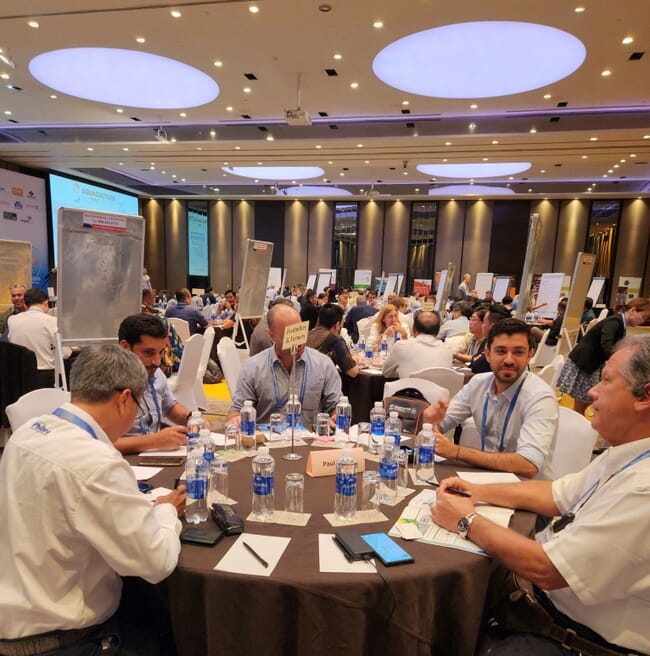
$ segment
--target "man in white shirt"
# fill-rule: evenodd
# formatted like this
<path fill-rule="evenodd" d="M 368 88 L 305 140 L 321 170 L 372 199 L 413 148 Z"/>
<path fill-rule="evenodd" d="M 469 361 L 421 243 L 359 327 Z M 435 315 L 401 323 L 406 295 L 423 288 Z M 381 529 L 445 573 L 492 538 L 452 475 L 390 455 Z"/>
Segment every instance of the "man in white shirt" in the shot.
<path fill-rule="evenodd" d="M 444 323 L 441 328 L 439 334 L 439 339 L 444 340 L 448 337 L 459 335 L 463 335 L 469 332 L 469 319 L 472 313 L 471 306 L 467 301 L 457 301 L 452 304 L 451 310 L 452 318 Z"/>
<path fill-rule="evenodd" d="M 438 313 L 421 311 L 416 314 L 413 321 L 413 338 L 399 341 L 392 346 L 386 359 L 383 364 L 383 375 L 387 378 L 407 378 L 414 372 L 425 368 L 437 366 L 446 367 L 452 367 L 452 351 L 442 342 L 436 338 L 440 325 Z"/>
<path fill-rule="evenodd" d="M 443 481 L 431 513 L 435 522 L 470 539 L 512 571 L 536 585 L 535 595 L 561 627 L 576 632 L 566 635 L 564 642 L 573 644 L 575 651 L 564 649 L 560 643 L 534 634 L 539 624 L 512 635 L 491 650 L 491 656 L 530 654 L 566 656 L 577 653 L 604 653 L 577 645 L 576 639 L 586 639 L 616 653 L 650 653 L 650 511 L 650 336 L 631 336 L 621 341 L 603 369 L 600 382 L 590 390 L 594 411 L 592 426 L 611 446 L 583 470 L 554 481 L 529 481 L 511 484 L 473 485 L 455 477 Z M 532 540 L 474 513 L 474 504 L 481 502 L 561 517 Z M 448 488 L 464 489 L 471 497 L 467 498 L 447 493 Z"/>
<path fill-rule="evenodd" d="M 33 288 L 25 291 L 24 298 L 27 311 L 8 317 L 8 341 L 30 349 L 35 353 L 37 361 L 37 387 L 53 387 L 55 362 L 54 352 L 57 327 L 57 318 L 48 314 L 48 296 L 41 288 Z M 68 358 L 71 353 L 71 349 L 65 347 L 63 351 L 63 357 Z"/>
<path fill-rule="evenodd" d="M 7 321 L 9 317 L 18 314 L 27 310 L 24 300 L 24 295 L 26 291 L 26 287 L 21 284 L 10 285 L 11 306 L 0 314 L 0 335 L 5 332 L 7 325 Z"/>
<path fill-rule="evenodd" d="M 441 456 L 484 468 L 510 472 L 529 478 L 552 478 L 551 459 L 555 441 L 558 417 L 558 404 L 554 392 L 542 379 L 528 371 L 528 363 L 535 351 L 529 326 L 520 320 L 509 318 L 499 322 L 492 327 L 487 338 L 486 353 L 492 372 L 475 375 L 448 404 L 441 402 L 425 410 L 425 420 L 439 424 L 440 433 L 445 433 L 469 418 L 473 418 L 481 437 L 480 448 L 457 445 L 443 435 L 437 435 L 436 452 Z"/>
<path fill-rule="evenodd" d="M 113 445 L 132 423 L 147 380 L 145 369 L 135 356 L 113 344 L 84 348 L 72 366 L 70 402 L 25 424 L 11 436 L 0 462 L 0 493 L 6 502 L 0 505 L 0 547 L 9 560 L 0 569 L 0 654 L 20 654 L 63 653 L 68 654 L 115 653 L 119 645 L 119 654 L 153 653 L 143 648 L 157 642 L 157 636 L 134 635 L 117 613 L 122 591 L 122 576 L 140 577 L 155 584 L 174 571 L 180 551 L 178 515 L 185 510 L 185 489 L 179 488 L 152 503 L 139 491 L 133 470 Z"/>

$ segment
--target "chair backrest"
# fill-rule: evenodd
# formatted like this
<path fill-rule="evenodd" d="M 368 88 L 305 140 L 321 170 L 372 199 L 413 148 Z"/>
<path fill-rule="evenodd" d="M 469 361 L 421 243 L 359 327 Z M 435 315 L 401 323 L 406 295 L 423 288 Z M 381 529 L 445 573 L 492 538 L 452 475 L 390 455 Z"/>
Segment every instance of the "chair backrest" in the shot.
<path fill-rule="evenodd" d="M 174 328 L 183 342 L 184 343 L 189 340 L 190 336 L 189 324 L 188 321 L 178 318 L 170 318 L 172 317 L 166 319 Z"/>
<path fill-rule="evenodd" d="M 608 308 L 603 308 L 600 312 L 597 318 L 599 322 L 600 321 L 603 320 L 608 317 L 609 312 Z"/>
<path fill-rule="evenodd" d="M 427 401 L 432 404 L 441 400 L 445 400 L 449 398 L 449 393 L 447 389 L 431 381 L 420 378 L 404 378 L 393 381 L 385 382 L 383 398 L 385 398 L 393 395 L 400 390 L 408 388 L 414 388 L 420 391 Z"/>
<path fill-rule="evenodd" d="M 449 391 L 449 399 L 457 394 L 463 386 L 464 382 L 464 374 L 447 367 L 429 367 L 416 371 L 411 374 L 411 378 L 421 378 L 433 382 Z"/>
<path fill-rule="evenodd" d="M 564 406 L 560 406 L 557 437 L 552 456 L 552 463 L 553 475 L 555 479 L 559 478 L 567 474 L 579 471 L 590 463 L 594 446 L 598 435 L 589 422 L 584 416 Z"/>
<path fill-rule="evenodd" d="M 546 365 L 536 374 L 550 386 L 555 376 L 556 371 L 556 367 L 552 363 L 550 364 Z"/>
<path fill-rule="evenodd" d="M 357 327 L 358 333 L 360 337 L 362 336 L 366 338 L 368 337 L 371 331 L 373 322 L 376 318 L 375 314 L 361 319 L 357 322 Z"/>
<path fill-rule="evenodd" d="M 554 366 L 554 375 L 550 383 L 549 383 L 552 388 L 555 388 L 558 379 L 561 371 L 565 363 L 566 359 L 564 355 L 556 355 L 553 359 L 551 364 Z"/>
<path fill-rule="evenodd" d="M 231 397 L 233 397 L 235 392 L 239 375 L 241 368 L 241 362 L 238 354 L 238 350 L 231 338 L 223 337 L 219 342 L 217 346 L 217 350 L 221 368 L 227 383 Z"/>
<path fill-rule="evenodd" d="M 541 338 L 536 349 L 534 354 L 529 363 L 529 366 L 531 369 L 536 366 L 548 338 L 550 330 L 544 330 Z"/>
<path fill-rule="evenodd" d="M 193 387 L 197 374 L 203 350 L 204 338 L 199 334 L 195 334 L 188 339 L 184 344 L 183 353 L 177 374 L 174 378 L 176 388 L 188 384 Z"/>
<path fill-rule="evenodd" d="M 56 388 L 44 388 L 31 391 L 25 394 L 12 404 L 6 407 L 6 411 L 10 424 L 13 433 L 22 425 L 34 417 L 51 412 L 63 403 L 69 402 L 71 397 L 70 392 L 61 390 Z"/>
<path fill-rule="evenodd" d="M 203 332 L 203 346 L 196 377 L 197 380 L 202 384 L 203 377 L 206 371 L 214 339 L 215 334 L 214 327 L 210 326 Z"/>

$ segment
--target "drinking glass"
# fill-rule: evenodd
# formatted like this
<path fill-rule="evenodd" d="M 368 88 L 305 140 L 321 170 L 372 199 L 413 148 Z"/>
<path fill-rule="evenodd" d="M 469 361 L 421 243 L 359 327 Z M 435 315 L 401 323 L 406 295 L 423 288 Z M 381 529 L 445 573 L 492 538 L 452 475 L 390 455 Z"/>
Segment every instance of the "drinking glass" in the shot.
<path fill-rule="evenodd" d="M 224 431 L 225 437 L 225 448 L 234 448 L 237 452 L 242 450 L 241 436 L 239 424 L 236 422 L 230 422 L 225 425 Z M 234 445 L 229 447 L 228 444 L 230 440 L 234 440 Z"/>
<path fill-rule="evenodd" d="M 357 435 L 357 441 L 359 446 L 368 446 L 370 443 L 370 431 L 371 427 L 370 423 L 366 422 L 359 422 L 357 428 L 358 428 Z"/>
<path fill-rule="evenodd" d="M 328 441 L 330 437 L 330 417 L 328 413 L 318 413 L 316 420 L 316 439 L 321 440 Z"/>
<path fill-rule="evenodd" d="M 378 510 L 379 504 L 379 497 L 380 475 L 378 471 L 374 470 L 367 470 L 363 472 L 362 481 L 362 489 L 361 510 Z"/>
<path fill-rule="evenodd" d="M 285 482 L 285 504 L 284 508 L 286 512 L 299 513 L 303 513 L 304 497 L 304 476 L 300 473 L 290 473 L 286 475 Z"/>
<path fill-rule="evenodd" d="M 273 413 L 270 415 L 269 426 L 269 441 L 277 441 L 283 439 L 283 435 L 285 427 L 284 418 L 282 413 Z"/>

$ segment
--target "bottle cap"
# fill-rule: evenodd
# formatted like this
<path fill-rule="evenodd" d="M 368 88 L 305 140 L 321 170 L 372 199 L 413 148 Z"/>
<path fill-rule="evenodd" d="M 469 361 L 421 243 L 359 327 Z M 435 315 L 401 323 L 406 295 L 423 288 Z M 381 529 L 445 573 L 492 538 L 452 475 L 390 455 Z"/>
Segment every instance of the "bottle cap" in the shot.
<path fill-rule="evenodd" d="M 390 417 L 393 418 L 398 418 L 398 412 L 396 411 L 391 411 L 389 414 Z"/>
<path fill-rule="evenodd" d="M 346 396 L 341 396 L 338 403 L 343 402 L 347 403 L 348 401 L 348 397 Z"/>
<path fill-rule="evenodd" d="M 253 405 L 253 404 L 252 400 L 248 400 L 244 401 L 244 406 L 245 406 L 249 407 Z"/>
<path fill-rule="evenodd" d="M 374 407 L 377 408 L 383 408 L 383 402 L 381 401 L 377 401 L 375 402 L 374 403 Z"/>
<path fill-rule="evenodd" d="M 268 455 L 269 453 L 269 447 L 267 446 L 259 446 L 257 450 L 258 451 L 258 455 Z"/>
<path fill-rule="evenodd" d="M 191 416 L 194 417 L 201 417 L 201 412 L 198 410 L 194 410 L 196 411 L 192 411 Z"/>
<path fill-rule="evenodd" d="M 433 427 L 434 426 L 430 423 L 423 423 L 423 427 L 422 425 L 423 430 L 427 430 L 432 431 Z"/>

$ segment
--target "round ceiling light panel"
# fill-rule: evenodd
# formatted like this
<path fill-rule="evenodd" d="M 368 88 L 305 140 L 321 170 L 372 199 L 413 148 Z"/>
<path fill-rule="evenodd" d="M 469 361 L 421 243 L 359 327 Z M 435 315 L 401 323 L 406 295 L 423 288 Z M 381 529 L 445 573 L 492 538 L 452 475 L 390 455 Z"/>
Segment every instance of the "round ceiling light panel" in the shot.
<path fill-rule="evenodd" d="M 291 180 L 308 179 L 322 176 L 324 172 L 322 168 L 314 166 L 279 166 L 275 167 L 269 166 L 258 166 L 244 167 L 237 166 L 235 167 L 221 167 L 224 172 L 243 177 L 254 179 L 263 179 L 268 181 Z"/>
<path fill-rule="evenodd" d="M 308 185 L 304 186 L 294 186 L 281 189 L 276 192 L 276 195 L 289 196 L 308 196 L 312 197 L 335 196 L 348 196 L 353 194 L 348 190 L 335 187 L 329 187 L 313 185 L 311 186 Z"/>
<path fill-rule="evenodd" d="M 219 86 L 211 77 L 199 70 L 176 60 L 145 52 L 122 49 L 85 47 L 54 50 L 34 57 L 29 64 L 29 71 L 39 82 L 58 91 L 78 98 L 122 106 L 156 109 L 174 109 L 200 106 L 209 103 L 219 95 Z"/>
<path fill-rule="evenodd" d="M 514 195 L 515 193 L 511 188 L 505 187 L 493 187 L 482 185 L 451 185 L 428 190 L 428 195 L 433 196 L 453 197 L 460 196 L 495 196 Z"/>
<path fill-rule="evenodd" d="M 514 175 L 525 171 L 531 168 L 531 162 L 518 162 L 488 163 L 475 163 L 443 164 L 418 164 L 416 167 L 418 171 L 430 176 L 467 179 L 482 178 L 489 178 Z"/>
<path fill-rule="evenodd" d="M 378 78 L 390 86 L 406 92 L 430 97 L 449 98 L 485 98 L 509 95 L 528 91 L 549 85 L 568 76 L 581 66 L 586 56 L 586 49 L 583 43 L 570 33 L 546 25 L 511 21 L 484 21 L 452 24 L 421 31 L 404 37 L 388 45 L 377 54 L 373 62 L 373 71 Z"/>

